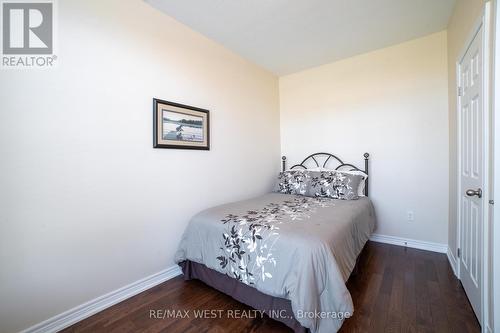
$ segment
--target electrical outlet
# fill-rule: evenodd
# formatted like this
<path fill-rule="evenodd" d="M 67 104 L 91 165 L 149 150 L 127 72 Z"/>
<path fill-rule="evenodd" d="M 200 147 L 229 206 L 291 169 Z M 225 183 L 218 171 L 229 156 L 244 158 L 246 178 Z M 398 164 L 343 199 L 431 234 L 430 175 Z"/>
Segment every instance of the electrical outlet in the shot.
<path fill-rule="evenodd" d="M 414 221 L 415 218 L 414 213 L 414 212 L 410 210 L 411 211 L 407 211 L 407 221 L 410 222 Z"/>

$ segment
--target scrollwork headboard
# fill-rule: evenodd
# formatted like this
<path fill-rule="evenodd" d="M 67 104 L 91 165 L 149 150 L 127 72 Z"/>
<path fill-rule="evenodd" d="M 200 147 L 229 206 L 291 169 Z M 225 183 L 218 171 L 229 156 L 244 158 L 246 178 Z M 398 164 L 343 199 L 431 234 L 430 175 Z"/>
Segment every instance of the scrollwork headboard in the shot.
<path fill-rule="evenodd" d="M 344 163 L 341 159 L 334 155 L 329 153 L 320 152 L 309 155 L 305 158 L 301 163 L 293 165 L 290 169 L 291 170 L 295 168 L 309 169 L 312 168 L 325 168 L 337 170 L 357 170 L 369 174 L 369 153 L 364 153 L 364 159 L 365 163 L 364 170 L 359 168 L 354 165 L 350 163 Z M 364 194 L 368 197 L 369 181 L 369 176 L 366 180 L 365 185 Z M 286 156 L 282 156 L 282 171 L 286 171 Z M 335 160 L 338 164 L 335 168 L 331 167 L 327 167 L 329 163 L 333 163 Z"/>

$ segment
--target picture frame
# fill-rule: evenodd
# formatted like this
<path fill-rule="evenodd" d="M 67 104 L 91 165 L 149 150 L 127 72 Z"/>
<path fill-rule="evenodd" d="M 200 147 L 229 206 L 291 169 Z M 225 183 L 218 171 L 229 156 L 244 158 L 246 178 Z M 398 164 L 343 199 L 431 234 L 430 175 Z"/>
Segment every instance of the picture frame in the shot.
<path fill-rule="evenodd" d="M 153 98 L 153 148 L 181 149 L 210 150 L 210 114 L 209 110 L 182 104 L 167 101 L 155 98 Z"/>

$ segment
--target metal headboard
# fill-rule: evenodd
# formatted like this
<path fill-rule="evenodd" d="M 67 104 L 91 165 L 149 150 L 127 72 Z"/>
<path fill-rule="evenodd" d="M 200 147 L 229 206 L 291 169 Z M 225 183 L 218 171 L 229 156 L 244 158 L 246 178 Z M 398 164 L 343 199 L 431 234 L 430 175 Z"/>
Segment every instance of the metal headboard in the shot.
<path fill-rule="evenodd" d="M 364 159 L 365 163 L 364 170 L 359 168 L 352 164 L 348 163 L 344 163 L 341 159 L 334 155 L 329 153 L 319 152 L 310 155 L 304 159 L 301 163 L 293 165 L 290 169 L 299 168 L 306 169 L 319 167 L 326 168 L 328 162 L 336 160 L 339 164 L 334 170 L 339 170 L 348 168 L 350 171 L 354 170 L 358 170 L 363 172 L 369 175 L 369 153 L 364 153 Z M 364 193 L 367 197 L 368 195 L 369 176 L 366 180 L 365 185 Z M 282 156 L 282 171 L 286 171 L 286 156 Z M 314 164 L 311 163 L 314 162 Z"/>

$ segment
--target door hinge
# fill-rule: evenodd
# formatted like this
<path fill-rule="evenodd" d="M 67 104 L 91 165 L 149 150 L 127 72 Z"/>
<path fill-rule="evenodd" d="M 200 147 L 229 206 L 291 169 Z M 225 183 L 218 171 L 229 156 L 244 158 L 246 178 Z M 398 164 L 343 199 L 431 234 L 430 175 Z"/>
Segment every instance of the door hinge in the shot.
<path fill-rule="evenodd" d="M 458 96 L 462 96 L 463 95 L 463 91 L 462 87 L 458 87 Z"/>
<path fill-rule="evenodd" d="M 460 258 L 460 248 L 457 248 L 457 257 Z"/>

